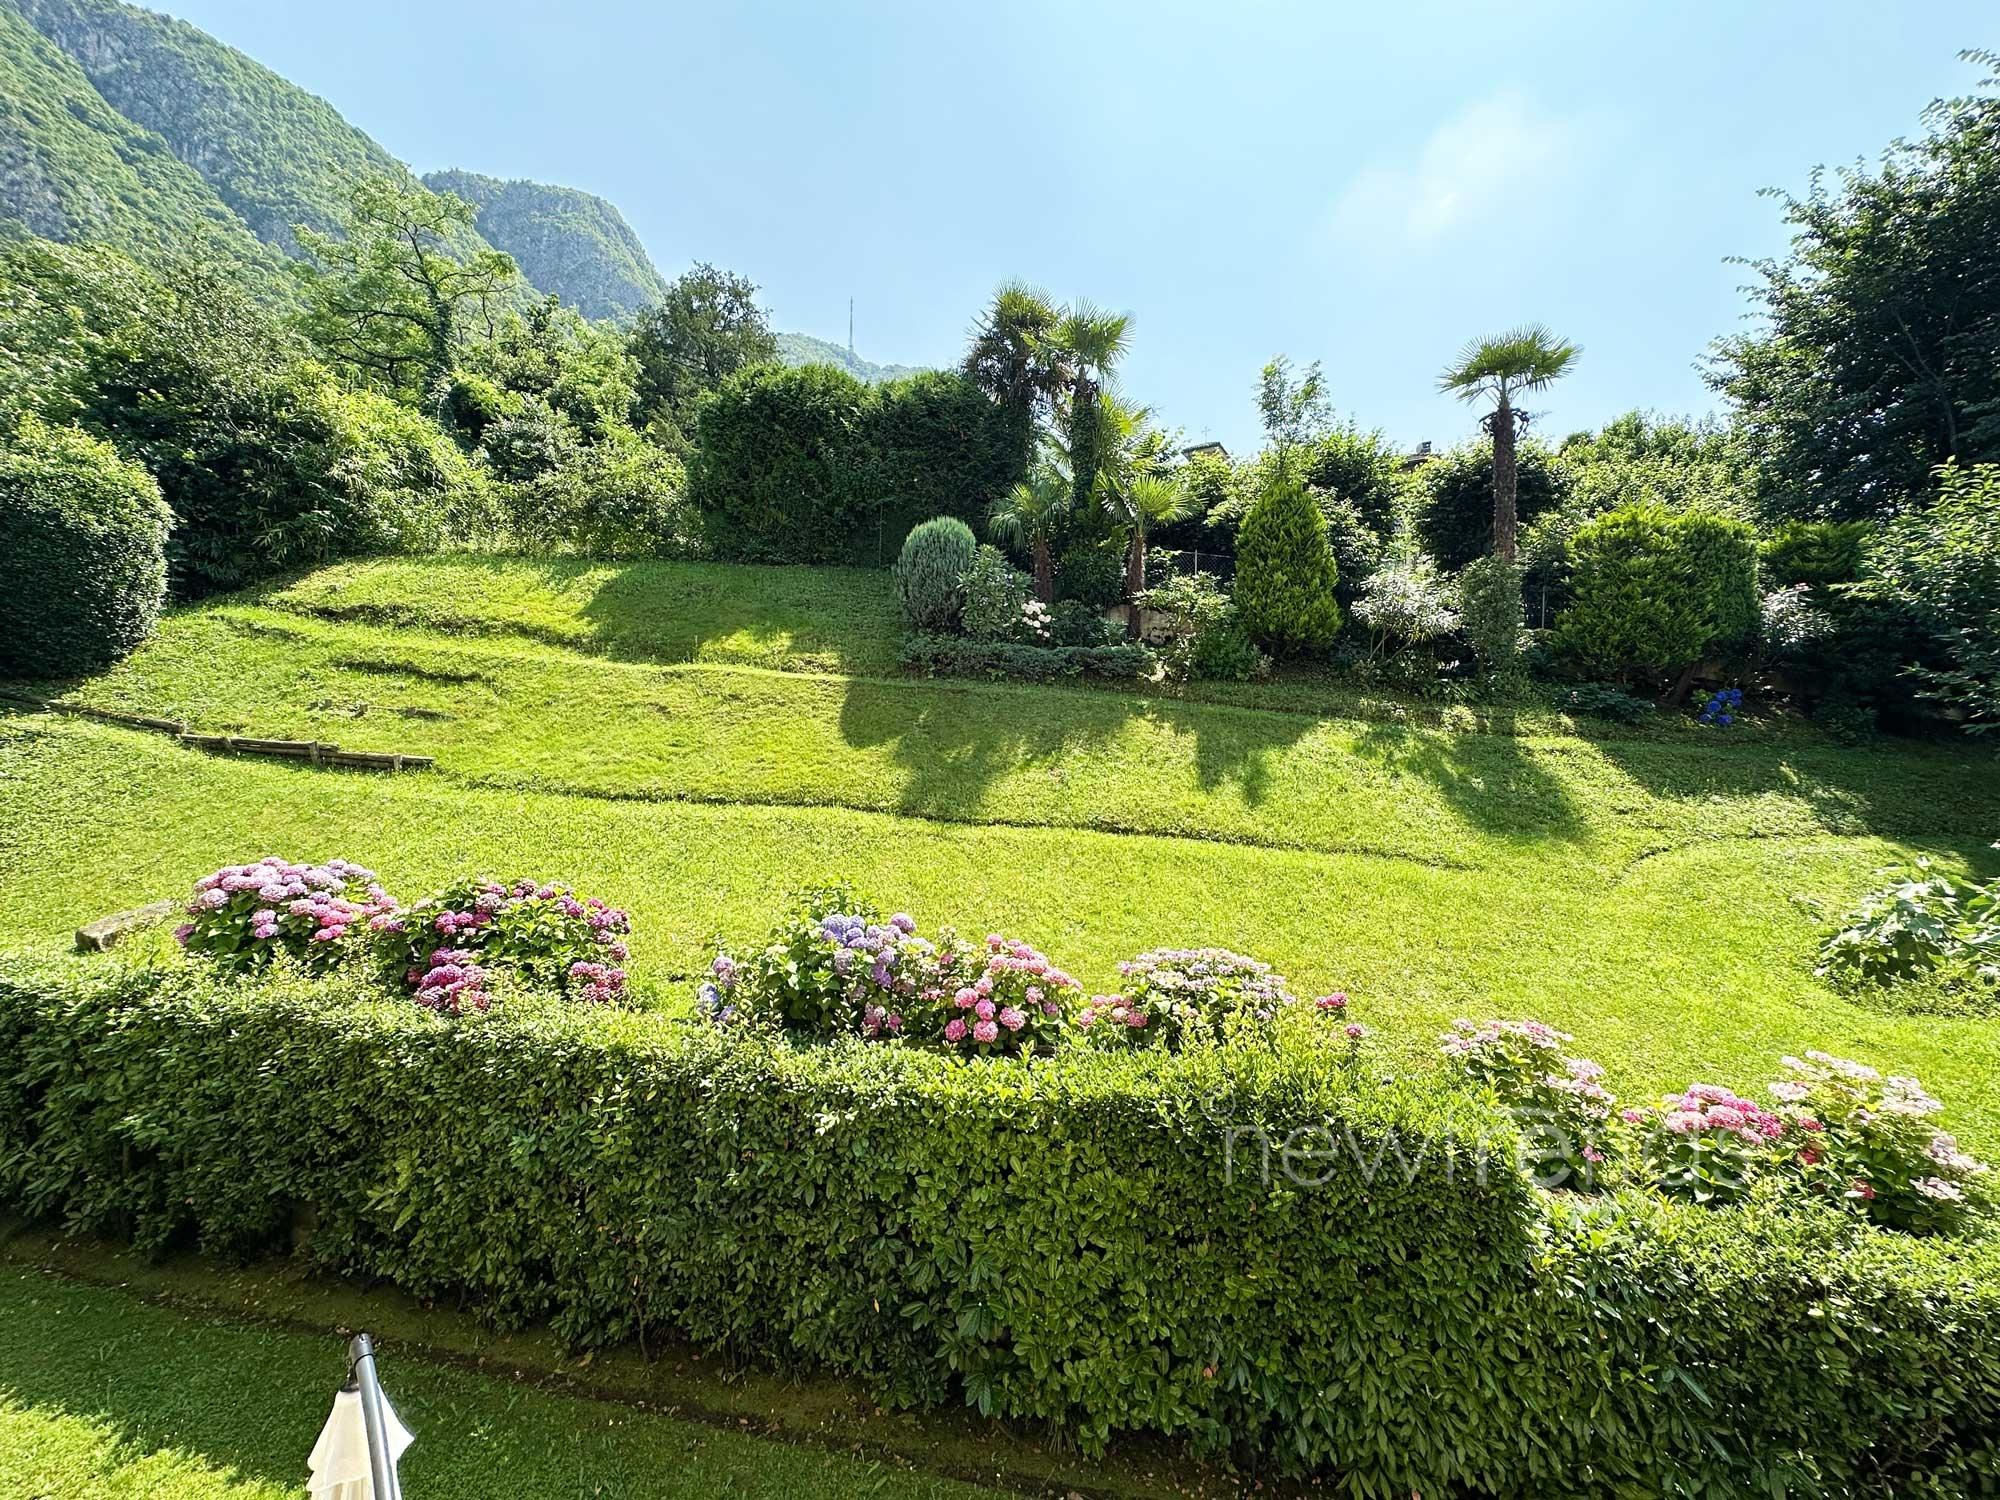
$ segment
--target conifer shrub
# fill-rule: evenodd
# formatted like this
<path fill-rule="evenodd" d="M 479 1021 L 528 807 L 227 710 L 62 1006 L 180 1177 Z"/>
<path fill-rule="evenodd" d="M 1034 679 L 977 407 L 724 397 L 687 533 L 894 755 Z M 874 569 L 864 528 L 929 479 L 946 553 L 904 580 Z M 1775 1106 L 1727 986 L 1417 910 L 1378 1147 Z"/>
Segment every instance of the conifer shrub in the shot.
<path fill-rule="evenodd" d="M 904 626 L 912 632 L 941 633 L 958 629 L 964 601 L 964 578 L 977 556 L 978 542 L 970 527 L 956 517 L 936 517 L 913 527 L 905 539 L 894 572 Z"/>
<path fill-rule="evenodd" d="M 1305 488 L 1278 476 L 1247 512 L 1238 538 L 1233 598 L 1244 628 L 1261 645 L 1275 654 L 1294 655 L 1323 649 L 1331 645 L 1340 628 L 1341 614 L 1337 600 L 1338 568 L 1328 540 L 1325 518 Z"/>

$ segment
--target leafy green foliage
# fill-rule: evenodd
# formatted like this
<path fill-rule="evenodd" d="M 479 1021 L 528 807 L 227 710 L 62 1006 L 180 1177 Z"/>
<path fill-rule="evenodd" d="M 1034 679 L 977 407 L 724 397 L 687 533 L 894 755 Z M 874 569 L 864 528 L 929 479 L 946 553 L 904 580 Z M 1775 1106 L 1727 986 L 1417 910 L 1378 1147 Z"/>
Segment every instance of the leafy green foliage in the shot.
<path fill-rule="evenodd" d="M 1926 135 L 1892 145 L 1876 169 L 1842 169 L 1830 186 L 1818 172 L 1805 198 L 1782 198 L 1793 241 L 1786 257 L 1757 262 L 1760 330 L 1718 342 L 1713 382 L 1734 404 L 1755 458 L 1757 502 L 1766 518 L 1889 518 L 1929 490 L 1932 468 L 1952 458 L 1963 464 L 2000 461 L 2000 151 L 2000 57 L 1967 54 L 1987 71 L 1975 96 L 1935 102 L 1925 113 Z"/>
<path fill-rule="evenodd" d="M 1942 969 L 1953 971 L 1953 977 L 1987 983 L 2000 982 L 2000 882 L 1965 881 L 1935 868 L 1928 859 L 1920 859 L 1912 869 L 1899 874 L 1897 879 L 1868 893 L 1820 946 L 1821 972 L 1886 984 L 1928 976 Z"/>
<path fill-rule="evenodd" d="M 757 287 L 746 278 L 700 262 L 664 288 L 656 305 L 646 309 L 636 320 L 629 337 L 629 350 L 637 365 L 637 399 L 634 419 L 656 443 L 681 451 L 693 441 L 700 398 L 743 369 L 778 359 L 778 345 L 756 300 Z"/>
<path fill-rule="evenodd" d="M 690 498 L 708 516 L 717 553 L 735 559 L 804 562 L 882 559 L 918 520 L 941 514 L 983 524 L 989 502 L 1003 490 L 1014 461 L 1000 411 L 962 376 L 933 371 L 881 386 L 866 386 L 832 366 L 785 367 L 765 365 L 738 371 L 701 404 L 696 449 L 690 468 Z"/>
<path fill-rule="evenodd" d="M 1502 678 L 1519 670 L 1522 654 L 1523 603 L 1521 566 L 1490 554 L 1470 563 L 1457 579 L 1461 629 L 1482 669 Z"/>
<path fill-rule="evenodd" d="M 916 632 L 947 633 L 957 628 L 964 602 L 964 579 L 978 551 L 978 542 L 968 525 L 954 517 L 938 517 L 915 526 L 905 539 L 895 570 L 897 592 L 905 627 Z"/>
<path fill-rule="evenodd" d="M 1804 1463 L 1844 1493 L 1961 1489 L 2000 1456 L 1994 1244 L 1882 1236 L 1833 1211 L 1703 1210 L 1620 1193 L 1593 1205 L 1541 1199 L 1487 1152 L 1507 1150 L 1511 1132 L 1490 1108 L 1432 1085 L 1378 1083 L 1316 1037 L 1282 1026 L 1270 1046 L 961 1061 L 855 1042 L 819 1047 L 662 1025 L 655 1015 L 522 1006 L 464 1025 L 331 986 L 211 986 L 193 976 L 125 973 L 72 982 L 11 966 L 0 988 L 0 1199 L 74 1229 L 245 1254 L 289 1243 L 295 1203 L 316 1206 L 306 1262 L 383 1280 L 418 1298 L 457 1298 L 508 1326 L 539 1318 L 588 1348 L 669 1330 L 728 1351 L 850 1372 L 893 1405 L 961 1404 L 1014 1422 L 1055 1425 L 1094 1453 L 1119 1432 L 1150 1430 L 1276 1456 L 1286 1469 L 1338 1471 L 1362 1493 L 1573 1490 L 1580 1474 L 1636 1489 L 1699 1483 L 1718 1494 L 1769 1491 Z M 1349 1338 L 1323 1336 L 1328 1306 L 1367 1308 Z M 1605 1369 L 1681 1370 L 1681 1379 L 1604 1380 Z M 1844 1361 L 1799 1360 L 1832 1336 L 1850 1353 Z M 1121 1290 L 1142 1286 L 1146 1312 L 1132 1317 Z M 477 1134 L 439 1129 L 439 1119 L 479 1120 Z"/>
<path fill-rule="evenodd" d="M 503 495 L 502 508 L 506 530 L 514 542 L 535 551 L 572 552 L 594 558 L 699 557 L 704 547 L 700 517 L 687 502 L 685 471 L 676 457 L 626 432 L 622 437 L 562 452 Z M 509 426 L 505 422 L 496 425 L 496 434 Z"/>
<path fill-rule="evenodd" d="M 1126 570 L 1120 558 L 1103 545 L 1077 544 L 1067 549 L 1059 560 L 1056 571 L 1056 593 L 1059 601 L 1080 603 L 1095 610 L 1121 604 L 1125 597 Z"/>
<path fill-rule="evenodd" d="M 1922 657 L 1907 664 L 1925 696 L 1959 711 L 1969 732 L 1986 733 L 2000 726 L 2000 462 L 1963 467 L 1951 463 L 1938 472 L 1938 500 L 1926 511 L 1901 514 L 1878 529 L 1868 547 L 1863 580 L 1852 589 L 1853 596 L 1912 623 L 1922 635 Z"/>
<path fill-rule="evenodd" d="M 297 234 L 307 259 L 293 264 L 305 305 L 301 325 L 318 348 L 357 379 L 410 405 L 437 401 L 473 317 L 489 323 L 498 316 L 501 302 L 517 290 L 519 271 L 510 257 L 486 247 L 459 258 L 452 242 L 468 230 L 474 216 L 470 204 L 382 174 L 356 184 L 340 234 L 326 233 L 301 225 Z"/>
<path fill-rule="evenodd" d="M 964 634 L 976 641 L 1037 643 L 1038 633 L 1030 623 L 1039 608 L 1030 577 L 1013 567 L 995 547 L 980 545 L 960 579 L 961 600 L 960 619 Z"/>
<path fill-rule="evenodd" d="M 0 443 L 0 671 L 25 678 L 62 677 L 105 666 L 129 653 L 151 634 L 166 594 L 165 544 L 171 519 L 157 484 L 143 469 L 122 459 L 113 447 L 74 429 L 52 428 L 30 413 Z"/>
<path fill-rule="evenodd" d="M 616 207 L 602 198 L 577 189 L 522 180 L 503 180 L 461 169 L 426 173 L 423 185 L 439 194 L 451 193 L 474 206 L 477 233 L 496 249 L 512 256 L 529 282 L 543 293 L 556 297 L 590 319 L 626 319 L 663 300 L 668 288 L 640 241 Z"/>
<path fill-rule="evenodd" d="M 521 311 L 509 310 L 501 315 L 491 337 L 473 340 L 462 352 L 462 369 L 484 376 L 502 392 L 539 401 L 574 427 L 583 439 L 592 443 L 626 433 L 635 398 L 636 365 L 615 329 L 591 323 L 550 295 Z M 454 390 L 465 377 L 455 373 Z"/>
<path fill-rule="evenodd" d="M 1866 542 L 1874 529 L 1869 522 L 1846 522 L 1787 520 L 1774 527 L 1760 544 L 1760 557 L 1766 582 L 1779 588 L 1803 584 L 1816 590 L 1855 581 L 1861 573 Z"/>
<path fill-rule="evenodd" d="M 1714 648 L 1750 639 L 1757 624 L 1754 537 L 1748 525 L 1699 510 L 1676 515 L 1653 505 L 1635 505 L 1607 512 L 1579 528 L 1570 545 L 1574 598 L 1558 617 L 1552 641 L 1559 655 L 1583 671 L 1615 676 L 1622 682 L 1653 680 L 1682 670 Z M 1733 641 L 1724 631 L 1740 631 Z"/>
<path fill-rule="evenodd" d="M 1246 515 L 1238 538 L 1234 598 L 1243 626 L 1259 644 L 1279 655 L 1321 650 L 1332 643 L 1341 623 L 1336 594 L 1339 572 L 1328 541 L 1326 521 L 1302 485 L 1277 480 L 1270 484 Z"/>
<path fill-rule="evenodd" d="M 1270 664 L 1243 627 L 1229 594 L 1209 575 L 1198 572 L 1173 576 L 1139 596 L 1142 609 L 1157 617 L 1164 638 L 1163 657 L 1168 674 L 1178 681 L 1200 680 L 1243 681 L 1268 673 Z"/>
<path fill-rule="evenodd" d="M 1456 572 L 1493 549 L 1493 457 L 1490 439 L 1461 445 L 1431 458 L 1416 471 L 1412 501 L 1414 533 L 1421 546 L 1445 571 Z M 1520 526 L 1525 529 L 1538 517 L 1561 506 L 1574 480 L 1565 464 L 1543 444 L 1531 439 L 1520 442 L 1516 450 L 1516 508 Z"/>
<path fill-rule="evenodd" d="M 1113 680 L 1133 680 L 1150 676 L 1158 660 L 1148 648 L 1137 644 L 1083 645 L 1041 645 L 1006 639 L 979 639 L 956 636 L 911 635 L 904 642 L 901 661 L 907 669 L 933 676 L 973 677 L 1031 682 L 1046 682 L 1085 676 Z"/>

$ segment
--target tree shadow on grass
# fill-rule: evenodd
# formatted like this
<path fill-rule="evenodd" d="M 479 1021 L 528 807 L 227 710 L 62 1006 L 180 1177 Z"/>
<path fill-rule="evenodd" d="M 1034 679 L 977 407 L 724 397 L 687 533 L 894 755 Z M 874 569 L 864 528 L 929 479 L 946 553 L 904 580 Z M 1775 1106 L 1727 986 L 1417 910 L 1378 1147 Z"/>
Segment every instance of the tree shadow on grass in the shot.
<path fill-rule="evenodd" d="M 1589 831 L 1576 798 L 1558 777 L 1532 757 L 1514 732 L 1514 714 L 1501 708 L 1489 715 L 1490 732 L 1457 732 L 1379 721 L 1363 724 L 1354 739 L 1355 752 L 1395 774 L 1419 777 L 1434 786 L 1454 812 L 1485 835 L 1520 844 L 1581 841 Z"/>
<path fill-rule="evenodd" d="M 851 747 L 892 746 L 892 759 L 908 777 L 897 810 L 909 814 L 959 820 L 1056 822 L 1085 827 L 1144 828 L 1147 822 L 1116 796 L 1120 777 L 1146 778 L 1145 764 L 1097 763 L 1090 771 L 1092 785 L 1073 817 L 1061 816 L 1064 797 L 1077 758 L 1097 758 L 1138 719 L 1195 740 L 1196 783 L 1207 792 L 1235 781 L 1251 806 L 1266 799 L 1274 761 L 1317 723 L 1306 717 L 1174 704 L 1129 693 L 1076 688 L 909 678 L 902 681 L 849 681 L 840 719 L 841 733 Z M 995 783 L 1022 774 L 1047 778 L 1026 787 L 1018 815 L 990 800 Z"/>

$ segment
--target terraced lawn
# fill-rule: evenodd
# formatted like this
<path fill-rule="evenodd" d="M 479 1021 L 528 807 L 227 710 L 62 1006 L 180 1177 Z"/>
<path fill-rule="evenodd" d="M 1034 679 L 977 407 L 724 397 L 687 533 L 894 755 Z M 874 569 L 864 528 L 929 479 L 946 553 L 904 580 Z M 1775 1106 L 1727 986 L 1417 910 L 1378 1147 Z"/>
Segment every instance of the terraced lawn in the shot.
<path fill-rule="evenodd" d="M 179 890 L 215 864 L 272 851 L 360 858 L 407 892 L 467 868 L 566 876 L 631 908 L 639 924 L 634 973 L 675 1006 L 715 938 L 754 942 L 787 886 L 840 876 L 924 918 L 1034 937 L 1094 986 L 1111 985 L 1117 960 L 1154 944 L 1221 943 L 1269 957 L 1303 986 L 1347 988 L 1391 1055 L 1421 1065 L 1454 1014 L 1536 1014 L 1572 1031 L 1634 1098 L 1703 1078 L 1754 1087 L 1784 1052 L 1817 1045 L 1916 1072 L 1946 1098 L 1969 1146 L 2000 1147 L 2000 1018 L 1911 1015 L 1834 993 L 1810 973 L 1815 924 L 1793 897 L 1849 902 L 1880 866 L 1919 853 L 1986 868 L 2000 823 L 2000 765 L 1976 745 L 1837 747 L 1799 730 L 1755 726 L 1722 735 L 1676 721 L 1639 734 L 1585 733 L 1551 712 L 1447 713 L 1320 693 L 1310 680 L 1267 684 L 1232 705 L 1149 693 L 918 681 L 893 676 L 894 614 L 881 574 L 647 564 L 619 568 L 465 558 L 342 566 L 274 591 L 175 615 L 138 657 L 72 691 L 77 702 L 185 717 L 195 725 L 435 754 L 438 770 L 392 778 L 204 756 L 144 733 L 32 712 L 0 719 L 0 944 L 50 948 L 84 918 Z"/>

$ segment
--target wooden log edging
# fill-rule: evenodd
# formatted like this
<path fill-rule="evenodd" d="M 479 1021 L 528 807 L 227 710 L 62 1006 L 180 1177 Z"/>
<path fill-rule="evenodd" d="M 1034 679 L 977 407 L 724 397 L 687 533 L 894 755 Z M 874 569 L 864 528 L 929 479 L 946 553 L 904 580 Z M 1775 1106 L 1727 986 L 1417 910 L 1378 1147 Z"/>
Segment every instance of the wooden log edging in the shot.
<path fill-rule="evenodd" d="M 185 723 L 170 719 L 10 694 L 9 699 L 45 710 L 82 716 L 125 727 L 169 734 L 188 747 L 216 753 L 239 753 L 309 761 L 313 765 L 360 769 L 399 771 L 427 768 L 436 764 L 433 756 L 395 751 L 346 750 L 331 742 L 282 740 L 229 734 L 208 734 L 191 731 Z"/>

